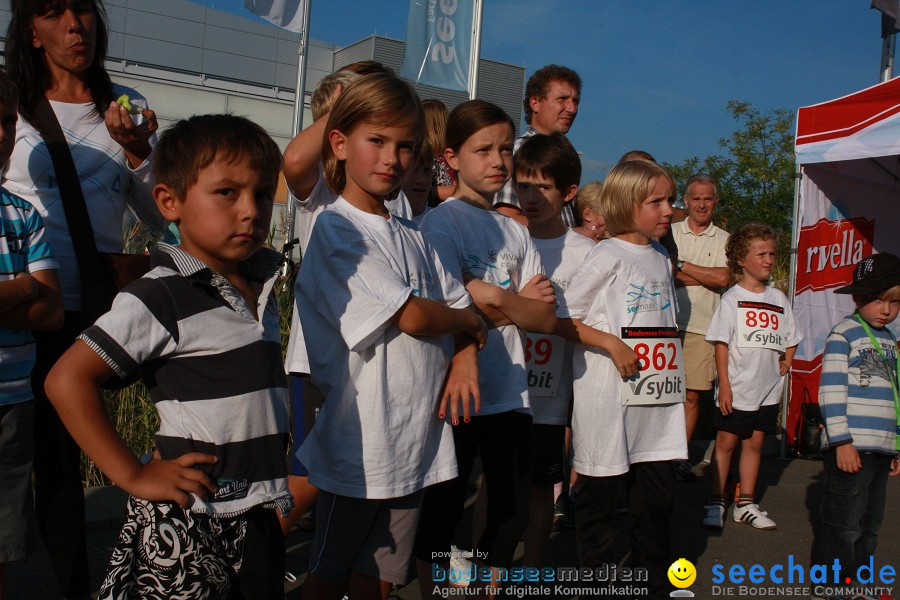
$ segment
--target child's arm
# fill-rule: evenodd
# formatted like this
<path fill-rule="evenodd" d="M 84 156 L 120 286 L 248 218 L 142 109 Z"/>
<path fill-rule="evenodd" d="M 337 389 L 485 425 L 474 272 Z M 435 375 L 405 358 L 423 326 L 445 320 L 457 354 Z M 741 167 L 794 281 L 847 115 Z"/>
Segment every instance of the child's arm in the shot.
<path fill-rule="evenodd" d="M 476 345 L 470 338 L 456 334 L 455 339 L 455 351 L 444 387 L 438 413 L 440 420 L 445 418 L 447 405 L 449 404 L 452 424 L 456 426 L 459 422 L 459 406 L 462 405 L 463 419 L 467 424 L 470 420 L 471 414 L 470 399 L 474 404 L 475 413 L 480 412 L 480 391 L 478 383 L 477 353 Z"/>
<path fill-rule="evenodd" d="M 587 325 L 578 319 L 570 318 L 558 318 L 556 327 L 553 333 L 567 339 L 580 344 L 600 348 L 608 354 L 622 377 L 627 378 L 637 373 L 639 363 L 635 352 L 619 338 L 609 333 L 603 332 Z"/>
<path fill-rule="evenodd" d="M 321 159 L 324 134 L 329 114 L 321 117 L 291 140 L 285 150 L 283 160 L 283 169 L 285 180 L 294 196 L 301 199 L 308 198 L 319 178 L 317 167 Z"/>
<path fill-rule="evenodd" d="M 213 455 L 197 452 L 185 454 L 174 460 L 154 460 L 143 466 L 118 435 L 104 407 L 100 386 L 113 372 L 106 362 L 83 341 L 79 340 L 69 348 L 52 369 L 46 380 L 45 389 L 59 416 L 77 443 L 108 477 L 129 494 L 142 499 L 160 501 L 174 501 L 184 508 L 190 504 L 190 492 L 205 498 L 207 492 L 215 493 L 217 488 L 206 474 L 192 466 L 215 463 L 217 459 Z"/>
<path fill-rule="evenodd" d="M 715 363 L 718 381 L 718 395 L 719 409 L 723 415 L 731 414 L 733 397 L 732 391 L 728 374 L 728 344 L 719 341 L 715 342 L 714 351 Z"/>
<path fill-rule="evenodd" d="M 862 467 L 858 451 L 853 445 L 853 440 L 847 421 L 847 410 L 849 386 L 849 365 L 850 345 L 846 337 L 840 333 L 832 331 L 826 340 L 825 347 L 823 351 L 818 400 L 825 423 L 825 430 L 829 448 L 835 449 L 837 466 L 843 472 L 856 473 Z"/>
<path fill-rule="evenodd" d="M 438 336 L 448 334 L 465 333 L 477 342 L 479 348 L 483 348 L 487 338 L 487 328 L 483 320 L 473 311 L 468 308 L 455 309 L 435 301 L 410 295 L 409 299 L 395 314 L 392 319 L 402 332 L 415 336 Z"/>
<path fill-rule="evenodd" d="M 59 329 L 63 325 L 64 313 L 63 303 L 55 269 L 43 269 L 30 274 L 20 273 L 14 279 L 0 282 L 0 327 L 34 331 L 51 331 Z"/>
<path fill-rule="evenodd" d="M 475 303 L 494 328 L 512 323 L 524 330 L 539 333 L 553 333 L 556 324 L 555 299 L 551 282 L 542 275 L 535 275 L 523 288 L 521 292 L 517 294 L 486 282 L 474 279 L 468 282 L 466 286 Z"/>
<path fill-rule="evenodd" d="M 797 350 L 797 345 L 786 348 L 784 355 L 779 362 L 779 372 L 782 376 L 786 374 L 790 371 L 793 359 Z"/>

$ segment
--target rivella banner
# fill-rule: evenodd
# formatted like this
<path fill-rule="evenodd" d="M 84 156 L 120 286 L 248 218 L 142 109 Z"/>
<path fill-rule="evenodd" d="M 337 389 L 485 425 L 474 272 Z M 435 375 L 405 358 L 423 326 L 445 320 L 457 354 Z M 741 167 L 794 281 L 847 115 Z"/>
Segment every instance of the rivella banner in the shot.
<path fill-rule="evenodd" d="M 400 76 L 417 84 L 467 92 L 471 66 L 470 62 L 475 10 L 475 0 L 410 0 L 410 5 L 403 61 Z"/>
<path fill-rule="evenodd" d="M 900 207 L 892 177 L 869 159 L 803 165 L 800 190 L 801 203 L 794 302 L 793 306 L 796 320 L 804 335 L 793 362 L 791 374 L 791 401 L 785 423 L 789 443 L 793 443 L 799 427 L 799 403 L 817 402 L 822 355 L 827 337 L 833 326 L 845 316 L 851 314 L 855 307 L 851 295 L 833 293 L 835 289 L 851 283 L 856 263 L 875 252 L 891 252 L 900 255 L 900 238 L 895 225 L 900 217 Z M 896 321 L 889 326 L 896 336 L 900 329 L 900 324 Z"/>

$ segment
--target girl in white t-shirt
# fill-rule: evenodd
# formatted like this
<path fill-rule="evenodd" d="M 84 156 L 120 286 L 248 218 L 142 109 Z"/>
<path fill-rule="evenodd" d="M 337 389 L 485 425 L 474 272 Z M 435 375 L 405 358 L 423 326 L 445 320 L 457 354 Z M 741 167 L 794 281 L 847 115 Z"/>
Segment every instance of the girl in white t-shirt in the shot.
<path fill-rule="evenodd" d="M 484 532 L 475 532 L 476 559 L 483 566 L 491 566 L 492 580 L 486 586 L 496 591 L 501 570 L 510 566 L 518 540 L 528 522 L 529 461 L 531 416 L 521 329 L 550 333 L 556 322 L 552 284 L 542 274 L 540 259 L 526 228 L 492 210 L 492 199 L 511 175 L 514 125 L 504 110 L 486 101 L 475 100 L 458 105 L 450 114 L 447 125 L 445 158 L 458 175 L 456 195 L 429 212 L 420 227 L 429 242 L 434 246 L 446 268 L 461 282 L 465 282 L 477 305 L 491 325 L 485 349 L 477 355 L 481 407 L 476 416 L 466 413 L 454 431 L 459 477 L 427 490 L 416 542 L 416 554 L 422 597 L 432 597 L 439 584 L 432 563 L 445 570 L 454 531 L 462 516 L 467 482 L 476 456 L 480 452 L 488 494 Z M 486 584 L 483 580 L 469 586 Z"/>
<path fill-rule="evenodd" d="M 580 565 L 590 569 L 617 562 L 612 550 L 619 530 L 618 507 L 627 492 L 630 513 L 634 518 L 631 549 L 633 566 L 648 569 L 649 598 L 663 597 L 667 570 L 671 562 L 669 517 L 673 506 L 675 481 L 671 461 L 688 457 L 683 412 L 684 389 L 679 340 L 676 327 L 672 274 L 666 250 L 653 239 L 665 235 L 670 225 L 675 184 L 670 174 L 657 164 L 644 161 L 626 161 L 611 170 L 601 191 L 600 208 L 613 237 L 596 245 L 586 257 L 560 301 L 558 316 L 576 319 L 593 328 L 617 336 L 634 349 L 641 370 L 634 376 L 619 368 L 609 351 L 578 344 L 573 354 L 574 400 L 572 423 L 574 455 L 573 467 L 580 476 L 581 487 L 575 512 Z"/>
<path fill-rule="evenodd" d="M 789 371 L 797 346 L 802 338 L 785 294 L 767 284 L 775 261 L 777 234 L 769 225 L 749 224 L 740 228 L 730 236 L 725 249 L 728 266 L 738 283 L 724 294 L 710 324 L 705 340 L 714 344 L 718 384 L 717 410 L 712 419 L 717 432 L 711 468 L 711 499 L 705 506 L 704 527 L 716 530 L 723 529 L 726 503 L 724 496 L 727 477 L 733 454 L 740 442 L 739 484 L 740 490 L 733 512 L 734 522 L 750 524 L 757 529 L 776 529 L 776 524 L 753 500 L 760 463 L 762 444 L 766 433 L 776 433 L 779 404 L 785 375 Z"/>
<path fill-rule="evenodd" d="M 478 394 L 474 350 L 486 341 L 486 324 L 469 308 L 470 300 L 462 284 L 447 273 L 434 251 L 410 221 L 390 214 L 384 200 L 401 184 L 423 132 L 421 105 L 411 86 L 388 74 L 371 74 L 351 84 L 337 100 L 326 124 L 322 171 L 330 189 L 341 195 L 317 217 L 297 283 L 297 304 L 309 357 L 312 382 L 326 395 L 323 409 L 297 456 L 309 470 L 309 482 L 319 489 L 315 536 L 311 547 L 309 574 L 303 589 L 303 599 L 340 599 L 346 591 L 353 598 L 386 598 L 392 585 L 406 583 L 424 488 L 457 475 L 450 425 L 438 417 L 450 401 L 452 414 L 457 414 L 456 403 Z M 453 340 L 448 333 L 471 341 L 471 351 L 454 355 Z"/>

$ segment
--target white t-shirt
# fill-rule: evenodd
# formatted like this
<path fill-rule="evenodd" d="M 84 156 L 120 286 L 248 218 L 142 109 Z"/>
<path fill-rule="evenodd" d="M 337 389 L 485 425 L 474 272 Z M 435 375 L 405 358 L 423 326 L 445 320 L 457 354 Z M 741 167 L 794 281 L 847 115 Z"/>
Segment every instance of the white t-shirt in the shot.
<path fill-rule="evenodd" d="M 628 472 L 631 464 L 641 462 L 686 459 L 687 449 L 684 410 L 680 403 L 665 405 L 623 405 L 620 376 L 611 359 L 601 350 L 576 344 L 573 356 L 574 391 L 573 425 L 574 467 L 577 472 L 591 476 L 610 476 Z M 671 267 L 665 250 L 657 242 L 644 246 L 614 238 L 597 244 L 584 260 L 560 303 L 559 316 L 576 318 L 597 329 L 620 336 L 622 327 L 674 327 L 676 322 Z"/>
<path fill-rule="evenodd" d="M 305 266 L 297 277 L 298 304 L 310 359 L 312 380 L 326 396 L 323 408 L 311 432 L 297 454 L 310 473 L 311 484 L 339 495 L 378 499 L 400 497 L 457 475 L 451 426 L 436 417 L 440 391 L 452 357 L 453 341 L 450 335 L 435 337 L 409 336 L 390 321 L 411 295 L 432 299 L 458 309 L 471 305 L 464 287 L 444 270 L 435 252 L 408 220 L 394 217 L 387 219 L 357 209 L 340 197 L 320 215 L 309 242 Z"/>
<path fill-rule="evenodd" d="M 318 180 L 306 199 L 295 198 L 295 231 L 299 240 L 301 252 L 301 271 L 314 225 L 319 214 L 336 200 L 337 196 L 330 190 L 325 181 L 320 164 L 317 168 L 318 172 Z M 310 367 L 300 321 L 295 300 L 291 323 L 290 335 L 285 358 L 285 369 L 287 373 L 309 374 Z M 391 214 L 408 219 L 412 218 L 412 212 L 405 194 L 401 191 L 395 199 L 386 201 L 385 206 Z M 295 284 L 295 299 L 297 291 Z"/>
<path fill-rule="evenodd" d="M 779 374 L 779 352 L 773 349 L 741 346 L 741 337 L 759 332 L 766 334 L 773 333 L 782 337 L 783 347 L 796 346 L 802 339 L 802 334 L 797 326 L 787 298 L 780 290 L 768 286 L 762 293 L 755 293 L 736 284 L 724 294 L 711 322 L 706 338 L 709 343 L 722 342 L 728 344 L 728 375 L 733 395 L 732 408 L 747 411 L 756 411 L 762 406 L 779 404 L 785 378 Z M 779 319 L 777 329 L 761 326 L 763 322 L 770 326 L 770 318 L 760 319 L 760 310 L 753 310 L 754 304 L 764 304 L 780 308 L 784 312 L 764 311 L 769 315 L 774 315 Z M 739 331 L 739 302 L 751 303 L 744 311 L 750 310 L 749 317 L 744 313 L 744 320 L 751 319 L 750 328 L 744 328 L 744 332 Z"/>
<path fill-rule="evenodd" d="M 572 361 L 573 343 L 558 336 L 541 334 L 526 334 L 526 358 L 528 367 L 529 396 L 534 424 L 566 425 L 568 419 L 569 403 L 572 392 Z M 550 239 L 532 238 L 539 255 L 546 274 L 553 284 L 557 298 L 562 297 L 568 288 L 572 277 L 584 261 L 585 256 L 596 246 L 594 241 L 570 230 L 562 236 Z M 544 393 L 555 384 L 555 393 L 551 395 Z"/>
<path fill-rule="evenodd" d="M 102 252 L 121 252 L 123 248 L 123 221 L 127 203 L 132 206 L 140 219 L 152 228 L 160 231 L 167 226 L 152 197 L 152 154 L 136 169 L 132 168 L 122 147 L 110 137 L 103 115 L 97 113 L 93 103 L 79 104 L 51 101 L 50 104 L 62 128 L 77 171 L 98 250 Z M 58 273 L 65 309 L 78 311 L 81 307 L 81 286 L 78 265 L 59 191 L 52 160 L 41 135 L 25 118 L 20 116 L 17 122 L 15 148 L 3 171 L 2 184 L 8 191 L 23 198 L 36 208 L 45 222 L 46 240 L 59 264 Z M 131 88 L 113 85 L 113 95 L 129 94 L 133 104 L 146 107 L 146 99 Z M 152 135 L 150 144 L 155 146 L 156 138 Z"/>
<path fill-rule="evenodd" d="M 542 272 L 541 262 L 527 229 L 513 220 L 493 211 L 481 209 L 451 197 L 428 213 L 420 229 L 437 252 L 446 268 L 457 281 L 462 282 L 465 274 L 516 293 L 535 275 Z M 513 410 L 528 409 L 529 404 L 522 333 L 514 324 L 489 330 L 487 344 L 478 354 L 479 383 L 481 396 L 481 415 L 491 415 Z"/>

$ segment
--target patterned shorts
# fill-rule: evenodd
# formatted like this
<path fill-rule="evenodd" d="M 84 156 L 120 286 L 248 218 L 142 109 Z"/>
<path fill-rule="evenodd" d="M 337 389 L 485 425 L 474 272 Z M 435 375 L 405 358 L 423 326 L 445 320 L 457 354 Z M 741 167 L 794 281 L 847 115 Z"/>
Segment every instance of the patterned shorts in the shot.
<path fill-rule="evenodd" d="M 102 584 L 98 598 L 119 600 L 129 598 L 165 599 L 228 598 L 236 584 L 237 574 L 241 567 L 247 520 L 244 515 L 229 519 L 218 519 L 184 510 L 174 503 L 155 502 L 129 497 L 127 517 L 111 557 L 106 577 Z"/>

